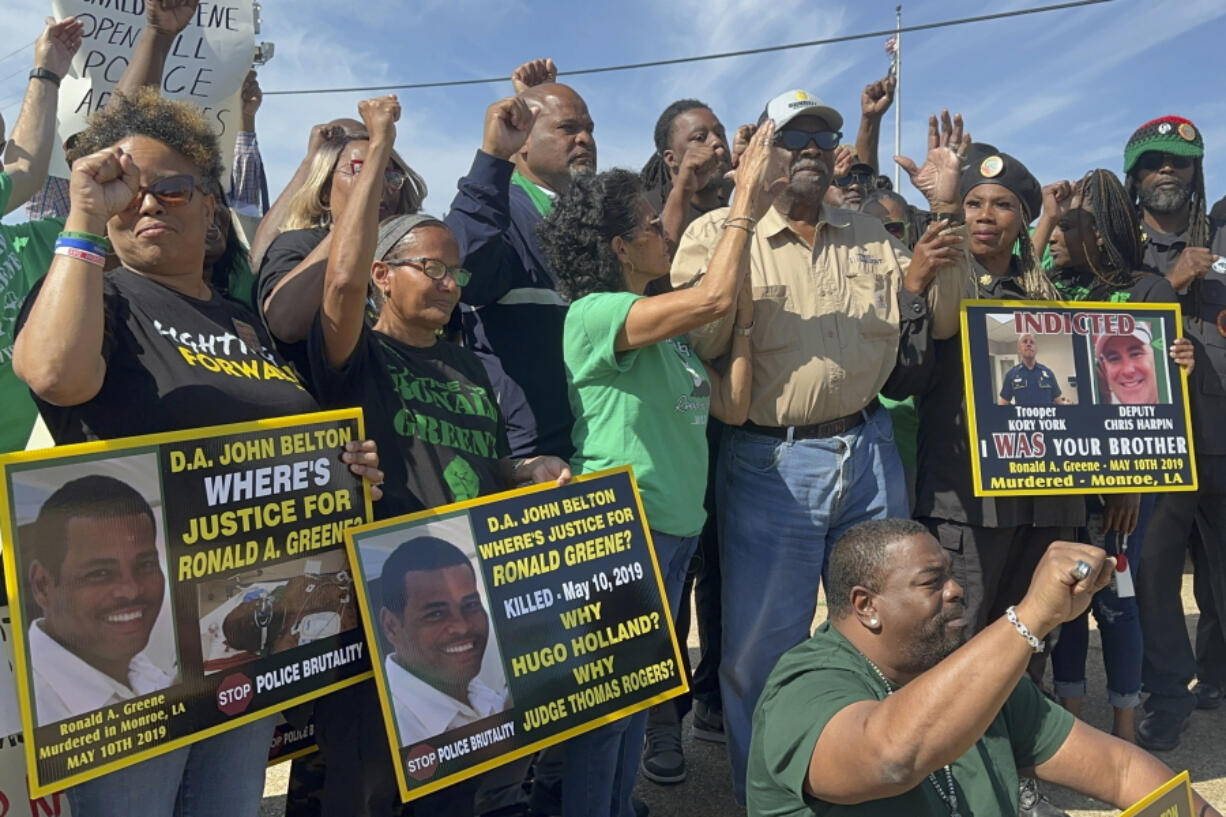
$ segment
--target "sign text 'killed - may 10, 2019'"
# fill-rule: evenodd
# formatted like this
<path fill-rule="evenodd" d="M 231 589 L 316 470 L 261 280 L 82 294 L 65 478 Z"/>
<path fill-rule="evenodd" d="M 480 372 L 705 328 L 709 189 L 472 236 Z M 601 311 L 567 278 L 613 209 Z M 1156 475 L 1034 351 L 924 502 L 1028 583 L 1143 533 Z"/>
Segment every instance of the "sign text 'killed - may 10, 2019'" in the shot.
<path fill-rule="evenodd" d="M 362 439 L 360 411 L 346 410 L 12 454 L 2 457 L 4 558 L 14 629 L 14 654 L 31 789 L 37 795 L 84 781 L 265 716 L 368 677 L 368 658 L 342 532 L 371 519 L 368 489 L 339 458 L 344 443 Z"/>
<path fill-rule="evenodd" d="M 659 570 L 630 468 L 619 468 L 582 477 L 563 487 L 535 486 L 349 530 L 352 562 L 362 575 L 359 585 L 376 675 L 403 798 L 413 799 L 684 692 L 686 683 Z"/>
<path fill-rule="evenodd" d="M 1168 354 L 1180 334 L 1181 322 L 1178 304 L 966 301 L 963 313 L 963 355 L 970 450 L 976 496 L 1132 493 L 1140 491 L 1195 491 L 1196 472 L 1185 374 Z"/>

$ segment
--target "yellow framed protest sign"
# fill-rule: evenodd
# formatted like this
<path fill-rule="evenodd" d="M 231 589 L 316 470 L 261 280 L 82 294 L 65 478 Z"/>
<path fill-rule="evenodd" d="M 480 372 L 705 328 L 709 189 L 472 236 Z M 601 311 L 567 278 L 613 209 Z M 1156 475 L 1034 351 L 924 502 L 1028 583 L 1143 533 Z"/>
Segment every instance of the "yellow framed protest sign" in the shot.
<path fill-rule="evenodd" d="M 1129 808 L 1121 813 L 1120 817 L 1191 817 L 1195 814 L 1193 797 L 1189 773 L 1185 770 Z"/>
<path fill-rule="evenodd" d="M 15 668 L 31 794 L 37 798 L 250 722 L 368 678 L 369 668 L 342 531 L 371 519 L 370 490 L 339 458 L 344 442 L 364 439 L 361 410 L 349 409 L 0 455 L 0 507 L 5 575 L 13 625 Z"/>
<path fill-rule="evenodd" d="M 961 329 L 967 420 L 975 496 L 1073 495 L 1197 490 L 1197 477 L 1186 373 L 1168 356 L 1173 342 L 1183 335 L 1179 304 L 967 300 L 962 304 Z"/>
<path fill-rule="evenodd" d="M 564 486 L 536 485 L 345 530 L 377 686 L 402 800 L 412 800 L 683 693 L 688 689 L 665 589 L 633 474 L 627 466 L 581 476 Z"/>

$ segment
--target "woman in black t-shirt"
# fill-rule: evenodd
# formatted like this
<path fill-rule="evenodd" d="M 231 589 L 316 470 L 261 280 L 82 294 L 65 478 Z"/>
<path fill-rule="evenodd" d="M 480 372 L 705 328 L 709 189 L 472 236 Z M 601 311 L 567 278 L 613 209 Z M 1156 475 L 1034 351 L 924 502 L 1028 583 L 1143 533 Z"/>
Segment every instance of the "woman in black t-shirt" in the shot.
<path fill-rule="evenodd" d="M 310 332 L 309 349 L 313 388 L 324 407 L 362 406 L 368 431 L 380 444 L 387 475 L 379 515 L 388 516 L 416 511 L 503 490 L 521 482 L 567 481 L 571 474 L 564 460 L 550 456 L 511 460 L 503 421 L 487 374 L 474 354 L 437 337 L 456 305 L 469 274 L 459 266 L 459 244 L 442 221 L 422 215 L 396 216 L 379 225 L 382 179 L 363 173 L 354 181 L 347 208 L 338 216 L 327 262 L 322 304 Z M 397 789 L 372 682 L 337 692 L 316 702 L 315 728 L 329 773 L 325 778 L 324 817 L 358 813 L 375 817 L 392 817 L 388 793 Z M 360 103 L 359 110 L 370 134 L 367 160 L 378 166 L 389 157 L 401 108 L 393 95 Z M 461 784 L 414 802 L 414 814 L 459 816 L 472 813 L 472 789 Z M 372 279 L 384 302 L 373 329 L 364 319 Z"/>
<path fill-rule="evenodd" d="M 336 224 L 352 199 L 355 185 L 363 172 L 380 178 L 379 216 L 417 213 L 427 192 L 425 181 L 393 151 L 380 161 L 370 153 L 370 134 L 355 124 L 349 127 L 333 127 L 311 160 L 306 180 L 290 199 L 283 230 L 269 246 L 260 265 L 257 292 L 260 311 L 280 353 L 309 378 L 305 341 L 321 299 L 324 270 Z"/>
<path fill-rule="evenodd" d="M 64 227 L 103 252 L 107 234 L 122 267 L 103 273 L 101 252 L 83 252 L 84 258 L 57 254 L 40 288 L 28 298 L 14 351 L 14 371 L 29 385 L 57 444 L 121 437 L 259 419 L 316 410 L 318 406 L 274 352 L 253 314 L 212 290 L 203 275 L 206 233 L 216 202 L 201 187 L 220 178 L 221 164 L 216 139 L 200 111 L 190 105 L 160 99 L 155 89 L 142 88 L 130 95 L 116 94 L 77 139 L 70 180 L 70 210 Z M 258 812 L 274 718 L 261 719 L 68 789 L 72 811 L 84 817 L 129 817 L 134 814 L 170 817 L 191 801 L 191 814 L 221 817 Z M 356 474 L 381 482 L 372 442 L 350 443 L 342 457 Z"/>
<path fill-rule="evenodd" d="M 452 233 L 440 220 L 420 215 L 396 217 L 379 226 L 382 180 L 363 174 L 352 184 L 349 205 L 339 217 L 327 261 L 323 301 L 311 333 L 310 354 L 313 383 L 322 404 L 328 407 L 362 405 L 368 429 L 384 446 L 384 468 L 389 469 L 381 515 L 392 515 L 460 501 L 525 482 L 564 481 L 570 473 L 565 461 L 551 456 L 512 461 L 496 399 L 482 365 L 470 351 L 439 340 L 438 333 L 459 301 L 461 288 L 470 275 L 459 266 L 459 247 Z M 370 135 L 367 160 L 379 166 L 390 153 L 400 108 L 393 95 L 361 103 L 359 108 Z M 385 301 L 373 329 L 364 320 L 371 279 Z"/>

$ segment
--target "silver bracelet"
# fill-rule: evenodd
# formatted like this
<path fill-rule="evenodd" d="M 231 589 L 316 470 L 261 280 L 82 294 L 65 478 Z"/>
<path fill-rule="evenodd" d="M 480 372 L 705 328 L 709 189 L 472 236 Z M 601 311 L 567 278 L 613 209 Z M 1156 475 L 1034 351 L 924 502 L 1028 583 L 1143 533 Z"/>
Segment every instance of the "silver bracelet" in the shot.
<path fill-rule="evenodd" d="M 1014 606 L 1009 606 L 1006 611 L 1006 616 L 1008 620 L 1028 643 L 1034 653 L 1042 653 L 1045 648 L 1044 642 L 1035 636 L 1022 621 L 1018 617 Z"/>

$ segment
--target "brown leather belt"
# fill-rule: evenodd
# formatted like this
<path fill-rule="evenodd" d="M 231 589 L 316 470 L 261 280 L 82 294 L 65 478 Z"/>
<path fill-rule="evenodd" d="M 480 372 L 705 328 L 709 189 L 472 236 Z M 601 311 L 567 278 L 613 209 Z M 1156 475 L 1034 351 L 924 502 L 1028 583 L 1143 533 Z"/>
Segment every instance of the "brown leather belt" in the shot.
<path fill-rule="evenodd" d="M 792 440 L 804 439 L 827 438 L 843 434 L 863 424 L 866 416 L 881 405 L 875 396 L 863 410 L 838 418 L 820 423 L 793 427 Z M 747 431 L 787 440 L 789 427 L 764 426 L 747 421 L 740 428 Z"/>

